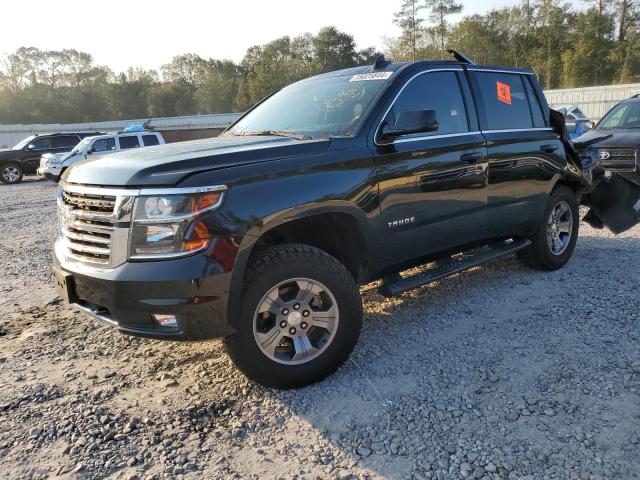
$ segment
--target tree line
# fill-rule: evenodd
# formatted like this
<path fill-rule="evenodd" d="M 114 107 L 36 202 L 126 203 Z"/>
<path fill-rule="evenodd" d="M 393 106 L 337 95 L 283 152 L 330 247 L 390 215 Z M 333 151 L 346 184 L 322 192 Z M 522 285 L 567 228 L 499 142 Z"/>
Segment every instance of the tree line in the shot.
<path fill-rule="evenodd" d="M 315 35 L 285 36 L 265 44 L 249 48 L 241 62 L 201 57 L 190 53 L 177 56 L 158 70 L 135 68 L 116 74 L 107 67 L 96 64 L 90 54 L 72 49 L 58 51 L 24 47 L 0 60 L 0 123 L 63 123 L 243 111 L 266 96 L 292 82 L 318 73 L 372 63 L 377 55 L 373 47 L 358 49 L 352 36 L 331 26 L 323 28 Z M 483 15 L 466 16 L 456 23 L 451 20 L 453 15 L 463 12 L 463 5 L 453 0 L 404 0 L 393 20 L 402 31 L 399 37 L 384 38 L 387 58 L 396 61 L 448 58 L 447 48 L 465 52 L 479 63 L 533 68 L 545 88 L 574 87 L 640 81 L 640 5 L 638 0 L 583 0 L 586 8 L 576 8 L 561 0 L 523 0 L 518 6 L 495 9 Z"/>

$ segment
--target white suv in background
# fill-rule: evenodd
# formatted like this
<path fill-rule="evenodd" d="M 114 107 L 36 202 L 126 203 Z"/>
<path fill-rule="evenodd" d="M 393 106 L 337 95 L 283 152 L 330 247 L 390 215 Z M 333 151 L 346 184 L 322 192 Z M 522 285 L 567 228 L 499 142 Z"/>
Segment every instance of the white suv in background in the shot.
<path fill-rule="evenodd" d="M 41 157 L 40 166 L 37 170 L 37 175 L 57 182 L 68 167 L 80 161 L 93 156 L 102 156 L 124 150 L 159 145 L 165 143 L 161 133 L 153 131 L 138 131 L 134 132 L 117 132 L 85 138 L 75 146 L 73 150 L 65 154 L 46 154 Z"/>

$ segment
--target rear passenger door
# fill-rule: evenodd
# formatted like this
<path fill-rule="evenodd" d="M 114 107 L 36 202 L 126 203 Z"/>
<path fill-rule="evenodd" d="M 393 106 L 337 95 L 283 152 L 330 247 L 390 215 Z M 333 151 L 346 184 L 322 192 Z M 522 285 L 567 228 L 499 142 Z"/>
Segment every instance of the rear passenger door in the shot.
<path fill-rule="evenodd" d="M 391 102 L 375 132 L 374 145 L 380 196 L 381 220 L 381 257 L 387 266 L 398 264 L 483 238 L 485 234 L 486 182 L 485 141 L 478 129 L 477 118 L 469 87 L 461 68 L 426 71 L 418 74 L 407 81 Z M 402 136 L 387 144 L 380 141 L 381 126 L 386 123 L 393 126 L 400 111 L 435 110 L 439 127 L 436 131 Z"/>
<path fill-rule="evenodd" d="M 535 78 L 531 75 L 502 71 L 475 69 L 471 67 L 469 73 L 477 102 L 481 130 L 487 141 L 488 157 L 487 224 L 487 235 L 491 238 L 511 236 L 528 236 L 534 233 L 541 220 L 554 178 L 564 167 L 564 148 L 559 136 L 550 127 L 546 113 L 546 104 L 534 87 Z"/>

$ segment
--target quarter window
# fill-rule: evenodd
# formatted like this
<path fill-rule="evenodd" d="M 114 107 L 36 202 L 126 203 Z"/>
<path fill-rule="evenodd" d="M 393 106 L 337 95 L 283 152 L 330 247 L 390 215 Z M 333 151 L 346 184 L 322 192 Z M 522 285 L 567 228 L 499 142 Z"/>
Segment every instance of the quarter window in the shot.
<path fill-rule="evenodd" d="M 529 101 L 529 105 L 531 110 L 533 121 L 534 127 L 538 128 L 542 128 L 546 126 L 546 125 L 542 111 L 539 101 L 528 79 L 521 77 L 524 83 Z"/>
<path fill-rule="evenodd" d="M 159 144 L 159 141 L 156 135 L 143 135 L 142 137 L 144 146 L 154 146 Z"/>
<path fill-rule="evenodd" d="M 140 146 L 139 141 L 137 136 L 127 136 L 125 137 L 120 137 L 119 140 L 120 144 L 120 148 L 124 150 L 124 149 L 137 148 Z"/>
<path fill-rule="evenodd" d="M 480 95 L 480 101 L 484 109 L 483 129 L 488 130 L 529 129 L 533 127 L 532 115 L 522 79 L 520 75 L 512 74 L 481 72 L 475 72 Z"/>
<path fill-rule="evenodd" d="M 430 72 L 420 75 L 409 82 L 396 100 L 387 117 L 387 122 L 393 125 L 401 111 L 425 110 L 435 110 L 439 129 L 433 132 L 416 134 L 418 137 L 468 132 L 468 125 L 464 102 L 456 72 L 444 72 Z"/>

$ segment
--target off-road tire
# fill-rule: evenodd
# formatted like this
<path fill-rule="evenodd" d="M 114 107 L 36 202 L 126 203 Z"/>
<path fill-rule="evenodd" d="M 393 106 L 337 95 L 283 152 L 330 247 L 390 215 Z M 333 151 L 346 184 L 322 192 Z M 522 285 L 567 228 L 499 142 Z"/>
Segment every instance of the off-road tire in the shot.
<path fill-rule="evenodd" d="M 517 256 L 523 264 L 533 269 L 551 271 L 561 268 L 569 261 L 575 248 L 579 230 L 579 214 L 577 197 L 575 192 L 566 186 L 561 185 L 556 187 L 551 194 L 546 208 L 542 218 L 542 222 L 534 236 L 530 238 L 532 242 L 530 246 L 517 252 Z M 549 245 L 547 239 L 547 233 L 548 221 L 554 208 L 562 202 L 566 202 L 570 207 L 572 218 L 571 236 L 568 244 L 565 250 L 559 255 L 554 254 Z"/>
<path fill-rule="evenodd" d="M 282 389 L 303 387 L 321 380 L 335 372 L 341 364 L 347 360 L 358 340 L 362 323 L 362 304 L 359 290 L 353 277 L 339 261 L 322 250 L 304 244 L 283 244 L 269 248 L 252 261 L 247 270 L 243 295 L 241 316 L 234 326 L 237 332 L 224 340 L 228 355 L 239 370 L 252 380 L 266 387 Z M 281 282 L 294 278 L 307 278 L 321 283 L 328 288 L 336 300 L 339 312 L 339 321 L 332 341 L 320 355 L 306 363 L 291 365 L 279 363 L 263 353 L 254 336 L 254 318 L 256 310 L 264 295 Z"/>
<path fill-rule="evenodd" d="M 0 166 L 0 182 L 7 184 L 16 184 L 21 182 L 23 178 L 23 171 L 19 164 L 13 163 L 6 163 Z M 17 176 L 12 181 L 5 177 L 5 169 L 14 169 L 14 171 L 17 171 Z"/>

